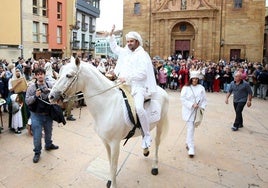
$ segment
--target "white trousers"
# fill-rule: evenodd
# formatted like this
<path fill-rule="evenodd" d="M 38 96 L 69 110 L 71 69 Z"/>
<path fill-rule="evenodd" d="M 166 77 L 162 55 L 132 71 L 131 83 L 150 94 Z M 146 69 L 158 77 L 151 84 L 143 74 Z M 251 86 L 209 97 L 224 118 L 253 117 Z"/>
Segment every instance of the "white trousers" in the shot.
<path fill-rule="evenodd" d="M 195 128 L 194 123 L 193 121 L 187 121 L 186 123 L 187 129 L 186 144 L 187 144 L 189 148 L 194 148 L 194 132 Z"/>
<path fill-rule="evenodd" d="M 150 129 L 148 120 L 145 109 L 144 108 L 144 98 L 145 100 L 144 94 L 141 90 L 140 92 L 135 92 L 134 96 L 133 94 L 135 106 L 137 115 L 138 115 L 142 128 L 145 137 L 148 136 L 150 136 Z"/>

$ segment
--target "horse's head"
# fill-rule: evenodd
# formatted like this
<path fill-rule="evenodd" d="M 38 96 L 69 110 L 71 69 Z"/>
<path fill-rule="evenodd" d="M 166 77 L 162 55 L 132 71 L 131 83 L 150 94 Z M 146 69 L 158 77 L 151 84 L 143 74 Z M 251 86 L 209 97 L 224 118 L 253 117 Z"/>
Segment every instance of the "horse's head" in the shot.
<path fill-rule="evenodd" d="M 57 80 L 52 89 L 49 95 L 49 100 L 52 102 L 57 101 L 61 98 L 65 98 L 71 96 L 73 96 L 77 91 L 76 92 L 77 86 L 77 82 L 78 76 L 80 69 L 80 62 L 79 58 L 73 59 L 75 58 L 71 57 L 71 62 L 65 65 L 61 68 L 58 80 Z"/>

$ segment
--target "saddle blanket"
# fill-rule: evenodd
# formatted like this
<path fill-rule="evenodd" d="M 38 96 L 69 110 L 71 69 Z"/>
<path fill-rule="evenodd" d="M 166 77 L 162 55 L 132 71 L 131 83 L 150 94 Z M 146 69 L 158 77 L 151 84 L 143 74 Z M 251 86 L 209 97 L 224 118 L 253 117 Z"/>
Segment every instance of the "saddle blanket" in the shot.
<path fill-rule="evenodd" d="M 158 101 L 153 99 L 152 99 L 144 104 L 144 108 L 145 108 L 149 123 L 151 124 L 160 120 L 161 114 L 161 107 Z M 131 122 L 129 115 L 129 113 L 124 100 L 123 107 L 125 123 L 129 126 L 132 127 L 135 125 Z M 130 104 L 131 109 L 134 109 L 135 107 L 133 103 L 131 106 Z M 133 114 L 134 117 L 136 117 L 136 114 Z"/>

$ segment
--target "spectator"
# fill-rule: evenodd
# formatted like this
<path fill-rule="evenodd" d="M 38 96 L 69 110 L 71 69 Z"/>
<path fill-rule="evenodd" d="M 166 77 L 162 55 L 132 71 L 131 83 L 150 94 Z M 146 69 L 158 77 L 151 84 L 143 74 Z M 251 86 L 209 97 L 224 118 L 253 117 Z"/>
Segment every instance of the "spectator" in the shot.
<path fill-rule="evenodd" d="M 159 68 L 158 75 L 158 81 L 159 85 L 161 88 L 165 89 L 167 85 L 167 73 L 166 69 L 162 66 Z"/>
<path fill-rule="evenodd" d="M 177 90 L 178 88 L 178 83 L 179 79 L 178 81 L 178 75 L 176 71 L 174 70 L 172 70 L 171 78 L 170 87 L 171 90 Z"/>
<path fill-rule="evenodd" d="M 267 91 L 268 87 L 268 64 L 266 64 L 265 69 L 264 67 L 263 71 L 261 71 L 257 79 L 258 79 L 258 80 L 260 84 L 260 98 L 266 100 Z"/>
<path fill-rule="evenodd" d="M 17 93 L 19 98 L 23 103 L 20 110 L 22 114 L 23 126 L 23 128 L 25 128 L 29 117 L 30 115 L 29 111 L 25 102 L 25 93 L 27 89 L 27 85 L 25 80 L 21 79 L 23 77 L 19 69 L 18 68 L 14 69 L 16 68 L 12 69 L 13 75 L 11 79 L 9 79 L 8 86 L 9 92 L 9 96 L 16 93 L 16 95 Z M 13 110 L 9 110 L 9 126 L 11 129 L 12 115 L 13 117 L 12 111 Z M 9 109 L 13 108 L 12 107 L 10 103 L 9 105 Z"/>
<path fill-rule="evenodd" d="M 23 105 L 23 99 L 17 94 L 13 94 L 10 96 L 12 108 L 11 113 L 12 113 L 11 128 L 14 129 L 15 134 L 21 134 L 21 129 L 23 126 L 22 114 L 21 109 Z"/>
<path fill-rule="evenodd" d="M 42 145 L 41 141 L 42 137 L 42 129 L 44 129 L 45 145 L 45 149 L 48 150 L 54 150 L 59 148 L 58 146 L 54 145 L 51 138 L 52 138 L 52 125 L 53 121 L 51 117 L 49 115 L 49 108 L 48 104 L 43 101 L 48 101 L 49 89 L 50 88 L 52 88 L 52 84 L 45 81 L 45 69 L 41 68 L 39 68 L 35 70 L 35 78 L 37 79 L 35 83 L 31 84 L 28 88 L 26 94 L 26 102 L 30 109 L 31 113 L 32 128 L 34 148 L 33 150 L 34 152 L 33 163 L 37 163 L 39 161 L 41 153 Z"/>
<path fill-rule="evenodd" d="M 229 91 L 227 92 L 225 103 L 228 104 L 228 100 L 231 94 L 233 93 L 233 104 L 236 115 L 234 123 L 232 127 L 233 132 L 234 131 L 237 131 L 238 129 L 243 127 L 243 119 L 242 112 L 246 103 L 249 108 L 251 105 L 252 95 L 252 91 L 248 82 L 244 81 L 242 77 L 242 73 L 239 71 L 238 70 L 235 74 L 234 81 L 231 82 Z"/>
<path fill-rule="evenodd" d="M 222 77 L 223 84 L 224 90 L 223 88 L 224 93 L 227 93 L 229 91 L 230 85 L 230 84 L 233 80 L 233 76 L 231 70 L 229 66 L 227 66 L 224 68 L 223 75 L 223 79 Z"/>

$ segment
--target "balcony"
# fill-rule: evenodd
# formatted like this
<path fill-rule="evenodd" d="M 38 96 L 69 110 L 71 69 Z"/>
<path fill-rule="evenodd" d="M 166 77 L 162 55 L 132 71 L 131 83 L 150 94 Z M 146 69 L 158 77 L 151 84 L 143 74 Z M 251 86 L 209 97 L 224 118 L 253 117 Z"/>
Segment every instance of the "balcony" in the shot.
<path fill-rule="evenodd" d="M 90 33 L 94 33 L 96 30 L 96 26 L 94 25 L 90 25 L 89 30 Z"/>
<path fill-rule="evenodd" d="M 81 30 L 85 32 L 88 30 L 88 23 L 82 23 L 82 27 Z"/>
<path fill-rule="evenodd" d="M 76 49 L 76 50 L 80 48 L 80 41 L 76 40 L 72 42 L 71 45 L 72 49 Z"/>
<path fill-rule="evenodd" d="M 94 51 L 95 49 L 95 42 L 91 42 L 89 45 L 89 51 Z"/>
<path fill-rule="evenodd" d="M 88 42 L 84 41 L 86 42 L 82 42 L 82 48 L 80 49 L 84 50 L 88 50 Z"/>
<path fill-rule="evenodd" d="M 70 25 L 70 29 L 73 30 L 79 30 L 80 28 L 80 21 L 78 21 L 80 20 L 76 21 L 75 25 Z"/>

